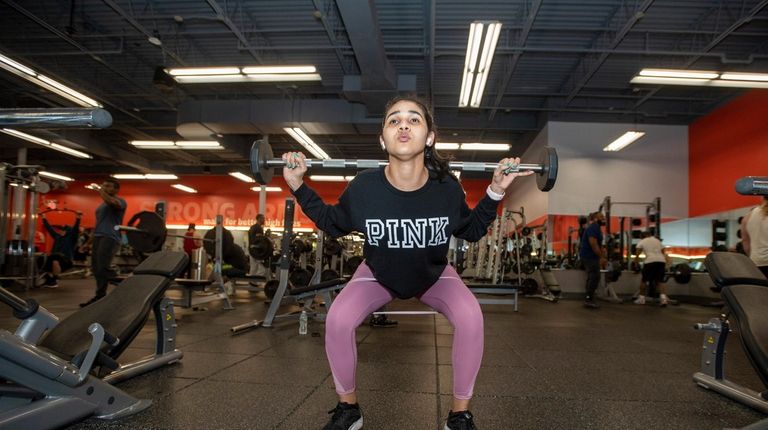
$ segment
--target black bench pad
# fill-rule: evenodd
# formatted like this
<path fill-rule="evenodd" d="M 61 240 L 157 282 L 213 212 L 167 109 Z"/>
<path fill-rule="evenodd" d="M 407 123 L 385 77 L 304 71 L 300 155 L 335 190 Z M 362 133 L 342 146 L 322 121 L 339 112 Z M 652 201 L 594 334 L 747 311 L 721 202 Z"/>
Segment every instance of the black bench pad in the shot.
<path fill-rule="evenodd" d="M 768 288 L 752 285 L 732 285 L 722 290 L 722 296 L 726 305 L 731 311 L 731 317 L 737 322 L 742 343 L 750 360 L 764 384 L 768 387 L 768 318 L 766 318 L 768 307 Z"/>
<path fill-rule="evenodd" d="M 743 284 L 768 286 L 768 280 L 749 258 L 743 254 L 731 252 L 712 252 L 706 256 L 705 263 L 711 278 L 717 287 L 721 288 L 733 285 Z"/>
<path fill-rule="evenodd" d="M 134 270 L 134 275 L 130 276 L 102 299 L 74 313 L 63 320 L 49 332 L 39 345 L 68 361 L 76 355 L 88 348 L 91 342 L 91 337 L 88 332 L 89 325 L 95 322 L 100 323 L 106 331 L 120 339 L 120 344 L 104 352 L 115 360 L 125 350 L 144 325 L 155 303 L 159 302 L 175 277 L 186 267 L 188 258 L 184 252 L 165 251 L 152 254 Z"/>

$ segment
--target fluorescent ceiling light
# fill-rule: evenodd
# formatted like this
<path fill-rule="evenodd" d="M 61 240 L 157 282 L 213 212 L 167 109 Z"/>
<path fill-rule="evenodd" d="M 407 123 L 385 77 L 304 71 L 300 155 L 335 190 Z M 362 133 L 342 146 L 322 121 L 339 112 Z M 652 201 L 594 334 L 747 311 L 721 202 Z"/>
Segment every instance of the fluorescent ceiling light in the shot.
<path fill-rule="evenodd" d="M 54 173 L 46 171 L 41 171 L 38 175 L 50 178 L 55 179 L 66 181 L 74 181 L 74 179 L 69 177 Z"/>
<path fill-rule="evenodd" d="M 499 36 L 501 27 L 501 22 L 484 23 L 480 22 L 472 22 L 470 27 L 459 101 L 459 107 L 479 107 Z"/>
<path fill-rule="evenodd" d="M 302 130 L 298 127 L 285 127 L 284 130 L 285 131 L 313 155 L 319 159 L 330 159 L 330 156 L 324 151 Z"/>
<path fill-rule="evenodd" d="M 167 73 L 173 76 L 207 75 L 221 75 L 240 74 L 240 69 L 237 67 L 207 67 L 203 68 L 182 68 L 166 69 Z"/>
<path fill-rule="evenodd" d="M 462 143 L 460 149 L 463 150 L 469 150 L 492 151 L 509 151 L 510 147 L 510 144 L 494 143 Z"/>
<path fill-rule="evenodd" d="M 246 81 L 251 82 L 271 82 L 294 81 L 321 81 L 321 76 L 316 73 L 306 73 L 304 74 L 252 74 L 246 75 Z"/>
<path fill-rule="evenodd" d="M 225 83 L 258 82 L 276 82 L 299 81 L 320 81 L 322 77 L 318 74 L 252 74 L 248 75 L 234 74 L 229 75 L 216 75 L 194 76 L 178 76 L 173 78 L 180 83 Z"/>
<path fill-rule="evenodd" d="M 9 66 L 17 70 L 27 74 L 33 77 L 37 75 L 34 70 L 23 65 L 15 61 L 4 55 L 0 54 L 0 62 L 4 63 Z"/>
<path fill-rule="evenodd" d="M 250 74 L 311 74 L 316 73 L 316 67 L 311 65 L 305 66 L 251 66 L 242 68 L 242 73 L 249 75 Z"/>
<path fill-rule="evenodd" d="M 250 183 L 254 183 L 255 181 L 253 178 L 240 172 L 234 171 L 235 172 L 231 172 L 228 174 L 242 181 Z"/>
<path fill-rule="evenodd" d="M 435 148 L 441 150 L 455 150 L 459 149 L 460 145 L 459 143 L 451 143 L 439 142 L 435 144 Z"/>
<path fill-rule="evenodd" d="M 135 179 L 158 180 L 174 180 L 179 178 L 175 175 L 171 174 L 113 174 L 111 176 L 117 179 Z"/>
<path fill-rule="evenodd" d="M 7 134 L 26 140 L 30 142 L 46 146 L 50 146 L 51 142 L 47 140 L 33 136 L 23 132 L 13 129 L 3 128 L 2 131 Z"/>
<path fill-rule="evenodd" d="M 727 72 L 720 75 L 720 79 L 727 80 L 734 80 L 757 81 L 768 81 L 768 74 L 748 73 Z"/>
<path fill-rule="evenodd" d="M 318 182 L 342 182 L 351 180 L 352 176 L 330 175 L 310 175 L 309 178 L 310 180 Z"/>
<path fill-rule="evenodd" d="M 198 193 L 196 192 L 198 191 L 193 188 L 180 184 L 174 184 L 170 186 L 185 192 L 192 193 Z"/>
<path fill-rule="evenodd" d="M 603 151 L 618 151 L 626 147 L 640 138 L 645 135 L 645 132 L 637 131 L 628 131 L 612 142 L 603 149 Z"/>
<path fill-rule="evenodd" d="M 714 79 L 719 76 L 719 72 L 710 71 L 688 70 L 664 69 L 644 69 L 639 72 L 639 76 L 661 77 L 684 78 L 707 79 Z"/>
<path fill-rule="evenodd" d="M 189 150 L 198 149 L 208 150 L 221 149 L 225 148 L 216 141 L 130 141 L 129 143 L 137 148 L 148 149 L 185 149 Z"/>
<path fill-rule="evenodd" d="M 22 64 L 0 53 L 0 68 L 4 69 L 24 79 L 50 91 L 79 105 L 85 107 L 102 107 L 102 105 L 95 100 L 49 77 L 40 74 L 33 69 Z"/>
<path fill-rule="evenodd" d="M 488 28 L 484 42 L 482 55 L 478 64 L 478 72 L 471 98 L 470 107 L 479 107 L 481 102 L 484 90 L 497 43 L 501 27 L 501 23 L 491 23 Z"/>
<path fill-rule="evenodd" d="M 741 88 L 768 88 L 768 82 L 752 81 L 714 79 L 710 80 L 700 79 L 674 78 L 666 78 L 644 77 L 636 76 L 629 82 L 640 84 L 654 84 L 671 85 L 694 86 L 722 87 Z"/>
<path fill-rule="evenodd" d="M 179 83 L 224 83 L 302 81 L 320 81 L 321 77 L 317 72 L 316 67 L 311 65 L 304 65 L 300 66 L 247 66 L 242 68 L 233 66 L 221 67 L 189 68 L 182 68 L 168 69 L 165 71 Z"/>
<path fill-rule="evenodd" d="M 134 146 L 148 147 L 149 148 L 161 146 L 173 146 L 173 140 L 133 140 L 129 143 Z"/>
<path fill-rule="evenodd" d="M 721 74 L 717 72 L 709 71 L 662 69 L 642 69 L 639 74 L 631 79 L 630 83 L 639 84 L 672 85 L 691 86 L 725 87 L 734 88 L 768 88 L 768 74 L 731 72 L 725 72 Z"/>
<path fill-rule="evenodd" d="M 89 159 L 93 158 L 91 155 L 68 147 L 60 144 L 51 142 L 47 140 L 13 129 L 3 128 L 0 131 L 18 138 L 52 149 L 74 156 L 81 158 L 85 158 Z"/>
<path fill-rule="evenodd" d="M 93 157 L 88 154 L 68 147 L 54 142 L 50 144 L 51 148 L 68 154 L 79 158 L 90 159 Z"/>
<path fill-rule="evenodd" d="M 266 192 L 282 192 L 282 188 L 280 187 L 272 186 L 268 186 L 264 188 Z M 259 186 L 255 186 L 257 187 L 251 187 L 250 189 L 255 192 L 259 192 L 261 191 L 261 187 Z"/>
<path fill-rule="evenodd" d="M 222 148 L 218 141 L 174 141 L 175 145 L 182 148 L 189 149 L 193 149 L 197 148 L 201 149 L 205 149 Z"/>

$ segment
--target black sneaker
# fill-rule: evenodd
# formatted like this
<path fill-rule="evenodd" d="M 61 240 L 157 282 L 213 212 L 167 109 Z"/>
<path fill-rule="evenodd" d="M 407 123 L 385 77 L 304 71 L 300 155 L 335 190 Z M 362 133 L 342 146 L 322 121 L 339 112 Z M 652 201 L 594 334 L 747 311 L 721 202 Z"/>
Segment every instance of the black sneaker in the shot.
<path fill-rule="evenodd" d="M 386 315 L 382 314 L 380 315 L 376 315 L 372 316 L 368 324 L 373 327 L 394 327 L 398 325 L 398 322 L 393 320 L 388 319 Z"/>
<path fill-rule="evenodd" d="M 328 412 L 329 414 L 333 414 L 328 424 L 323 427 L 323 430 L 358 430 L 363 428 L 363 420 L 362 413 L 358 404 L 351 405 L 347 403 L 339 402 L 336 407 Z"/>
<path fill-rule="evenodd" d="M 600 306 L 593 300 L 586 300 L 584 303 L 584 307 L 594 309 L 598 309 Z"/>
<path fill-rule="evenodd" d="M 449 416 L 445 425 L 444 430 L 478 430 L 473 421 L 473 415 L 467 410 L 465 411 L 453 412 L 449 412 Z"/>

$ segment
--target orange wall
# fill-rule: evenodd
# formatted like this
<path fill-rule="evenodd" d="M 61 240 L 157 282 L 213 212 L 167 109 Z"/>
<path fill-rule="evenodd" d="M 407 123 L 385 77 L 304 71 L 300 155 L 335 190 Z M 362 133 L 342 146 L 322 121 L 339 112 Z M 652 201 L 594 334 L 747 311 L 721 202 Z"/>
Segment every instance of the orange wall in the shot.
<path fill-rule="evenodd" d="M 737 195 L 734 190 L 735 181 L 742 176 L 759 176 L 768 175 L 768 90 L 752 90 L 689 125 L 689 216 L 694 217 L 757 204 L 761 198 Z"/>
<path fill-rule="evenodd" d="M 163 199 L 167 203 L 166 224 L 185 225 L 193 222 L 201 226 L 213 226 L 216 213 L 224 215 L 224 226 L 249 226 L 253 224 L 259 209 L 259 194 L 250 190 L 255 184 L 248 184 L 228 176 L 187 176 L 178 181 L 136 181 L 122 180 L 119 195 L 128 202 L 125 223 L 136 212 L 154 209 L 155 202 Z M 52 192 L 43 196 L 41 206 L 47 201 L 55 200 L 58 207 L 83 211 L 82 225 L 86 228 L 95 224 L 95 210 L 101 202 L 98 193 L 83 187 L 92 182 L 100 183 L 103 178 L 92 179 L 70 183 L 67 190 Z M 285 199 L 290 196 L 287 185 L 281 178 L 276 176 L 270 186 L 280 186 L 284 191 L 267 193 L 265 215 L 267 226 L 283 227 Z M 314 182 L 307 180 L 308 184 L 314 188 L 327 203 L 335 203 L 346 186 L 346 182 Z M 468 203 L 472 208 L 484 194 L 488 180 L 462 180 Z M 47 217 L 52 224 L 70 224 L 75 220 L 72 214 L 49 213 Z M 315 228 L 313 224 L 303 213 L 298 206 L 293 226 Z M 198 190 L 196 195 L 170 188 L 171 183 L 182 183 Z"/>

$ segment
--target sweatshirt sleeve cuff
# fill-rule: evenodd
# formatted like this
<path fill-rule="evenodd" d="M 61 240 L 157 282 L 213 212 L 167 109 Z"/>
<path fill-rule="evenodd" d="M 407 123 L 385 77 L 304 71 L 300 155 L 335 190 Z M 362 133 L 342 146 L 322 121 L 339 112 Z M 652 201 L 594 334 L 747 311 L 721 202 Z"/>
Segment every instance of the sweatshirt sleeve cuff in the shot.
<path fill-rule="evenodd" d="M 496 201 L 501 201 L 504 197 L 504 193 L 499 194 L 495 192 L 492 190 L 490 185 L 489 185 L 486 190 L 487 195 L 493 200 Z"/>

